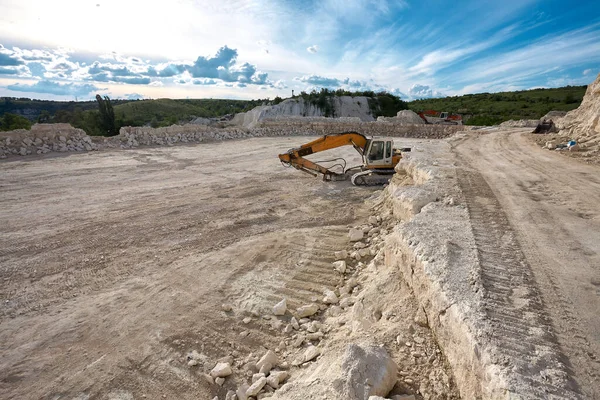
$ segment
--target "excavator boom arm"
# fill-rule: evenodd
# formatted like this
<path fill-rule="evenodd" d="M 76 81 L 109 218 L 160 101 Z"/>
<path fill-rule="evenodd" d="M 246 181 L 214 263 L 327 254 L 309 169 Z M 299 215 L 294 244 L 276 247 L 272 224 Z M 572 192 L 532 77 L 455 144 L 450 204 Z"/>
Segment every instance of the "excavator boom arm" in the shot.
<path fill-rule="evenodd" d="M 291 165 L 295 168 L 313 175 L 317 172 L 323 174 L 325 179 L 333 175 L 338 175 L 338 174 L 320 165 L 305 158 L 304 157 L 315 153 L 347 145 L 351 145 L 363 156 L 368 143 L 368 138 L 358 132 L 344 132 L 336 134 L 326 135 L 320 138 L 296 148 L 291 149 L 284 153 L 279 155 L 281 162 L 287 165 Z"/>

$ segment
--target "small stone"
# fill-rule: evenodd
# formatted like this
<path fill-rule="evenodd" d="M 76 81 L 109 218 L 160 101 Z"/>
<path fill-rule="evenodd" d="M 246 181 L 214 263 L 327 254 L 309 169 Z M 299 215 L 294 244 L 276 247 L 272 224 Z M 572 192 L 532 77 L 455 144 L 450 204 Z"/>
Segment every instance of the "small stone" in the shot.
<path fill-rule="evenodd" d="M 348 254 L 346 250 L 340 250 L 342 251 L 338 251 L 334 252 L 334 256 L 336 260 L 345 260 L 348 256 Z"/>
<path fill-rule="evenodd" d="M 355 300 L 353 297 L 345 297 L 347 298 L 343 298 L 340 302 L 340 307 L 344 308 L 343 309 L 351 306 L 354 304 Z"/>
<path fill-rule="evenodd" d="M 273 307 L 273 314 L 277 316 L 280 316 L 285 315 L 286 309 L 287 311 L 287 305 L 285 297 L 283 300 L 282 300 Z"/>
<path fill-rule="evenodd" d="M 377 218 L 377 216 L 370 216 L 368 219 L 369 224 L 373 225 L 377 225 L 379 222 Z"/>
<path fill-rule="evenodd" d="M 319 349 L 315 346 L 309 346 L 304 353 L 303 358 L 303 362 L 307 362 L 312 360 L 319 356 L 321 353 Z"/>
<path fill-rule="evenodd" d="M 424 338 L 418 336 L 414 338 L 414 342 L 418 344 L 423 344 L 425 340 Z"/>
<path fill-rule="evenodd" d="M 315 314 L 319 311 L 319 309 L 318 305 L 313 303 L 313 304 L 306 305 L 302 306 L 297 309 L 297 316 L 301 318 L 311 316 Z"/>
<path fill-rule="evenodd" d="M 257 363 L 257 368 L 261 369 L 264 365 L 268 363 L 272 366 L 277 366 L 279 363 L 279 357 L 273 351 L 269 350 L 265 353 L 265 354 Z"/>
<path fill-rule="evenodd" d="M 341 273 L 345 273 L 347 268 L 347 266 L 346 261 L 340 260 L 342 261 L 337 261 L 333 263 L 333 269 Z"/>
<path fill-rule="evenodd" d="M 366 257 L 370 255 L 371 254 L 371 250 L 368 248 L 363 248 L 359 250 L 358 249 L 358 253 L 361 257 Z"/>
<path fill-rule="evenodd" d="M 362 230 L 354 229 L 350 229 L 348 236 L 351 242 L 356 242 L 362 240 L 364 236 L 364 234 Z"/>
<path fill-rule="evenodd" d="M 215 378 L 220 377 L 224 377 L 228 376 L 232 374 L 232 370 L 230 364 L 228 363 L 217 363 L 217 365 L 212 369 L 210 373 L 211 377 Z"/>
<path fill-rule="evenodd" d="M 225 381 L 225 378 L 221 377 L 219 377 L 215 379 L 215 383 L 220 386 L 222 386 Z"/>
<path fill-rule="evenodd" d="M 252 320 L 252 318 L 250 317 L 246 317 L 241 321 L 245 324 L 249 324 Z"/>
<path fill-rule="evenodd" d="M 294 317 L 292 317 L 290 323 L 293 329 L 298 330 L 299 328 L 299 324 L 296 318 Z"/>
<path fill-rule="evenodd" d="M 189 360 L 187 364 L 190 367 L 197 366 L 199 364 L 198 360 L 192 359 L 193 360 Z"/>
<path fill-rule="evenodd" d="M 238 400 L 247 400 L 248 396 L 247 393 L 247 389 L 248 391 L 249 387 L 248 385 L 244 383 L 239 387 L 238 388 L 236 392 Z"/>
<path fill-rule="evenodd" d="M 423 309 L 419 308 L 414 318 L 414 322 L 423 327 L 428 327 L 428 322 L 427 317 Z"/>
<path fill-rule="evenodd" d="M 233 308 L 232 307 L 230 304 L 222 304 L 221 307 L 224 312 L 231 312 Z"/>
<path fill-rule="evenodd" d="M 285 334 L 289 334 L 293 332 L 294 329 L 293 328 L 291 324 L 287 324 L 283 330 L 283 331 Z"/>
<path fill-rule="evenodd" d="M 252 383 L 254 383 L 260 379 L 266 376 L 264 373 L 256 373 L 252 375 Z"/>
<path fill-rule="evenodd" d="M 365 243 L 359 241 L 359 242 L 354 243 L 353 248 L 357 250 L 367 247 Z"/>
<path fill-rule="evenodd" d="M 273 365 L 272 364 L 267 362 L 268 363 L 264 363 L 260 368 L 259 373 L 265 374 L 264 375 L 264 376 L 268 375 L 271 370 L 273 367 Z"/>
<path fill-rule="evenodd" d="M 229 390 L 226 395 L 225 400 L 235 400 L 237 397 L 235 392 L 231 390 Z"/>
<path fill-rule="evenodd" d="M 323 301 L 325 304 L 336 304 L 340 301 L 339 300 L 337 296 L 334 291 L 329 290 L 325 290 L 324 292 L 324 296 Z"/>
<path fill-rule="evenodd" d="M 262 377 L 251 385 L 247 390 L 246 392 L 246 396 L 250 397 L 251 396 L 256 396 L 261 390 L 265 385 L 267 381 L 265 377 Z"/>

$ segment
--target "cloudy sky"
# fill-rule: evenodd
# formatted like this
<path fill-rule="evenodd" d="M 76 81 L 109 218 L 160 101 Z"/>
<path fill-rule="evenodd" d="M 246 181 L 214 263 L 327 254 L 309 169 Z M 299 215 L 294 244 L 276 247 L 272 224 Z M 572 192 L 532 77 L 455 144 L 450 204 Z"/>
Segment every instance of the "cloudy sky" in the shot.
<path fill-rule="evenodd" d="M 71 100 L 89 100 L 98 93 L 117 98 L 271 98 L 323 87 L 335 89 L 389 91 L 408 99 L 471 93 L 589 84 L 600 72 L 600 15 L 597 0 L 564 1 L 550 0 L 458 0 L 453 2 L 434 0 L 175 0 L 161 2 L 142 0 L 0 0 L 0 96 Z"/>

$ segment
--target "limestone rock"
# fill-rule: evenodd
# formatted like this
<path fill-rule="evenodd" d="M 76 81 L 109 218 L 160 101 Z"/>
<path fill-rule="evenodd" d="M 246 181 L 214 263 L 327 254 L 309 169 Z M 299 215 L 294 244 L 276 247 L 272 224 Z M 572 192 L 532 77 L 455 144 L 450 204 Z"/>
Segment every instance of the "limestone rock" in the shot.
<path fill-rule="evenodd" d="M 273 307 L 273 314 L 277 316 L 280 316 L 285 315 L 286 309 L 287 311 L 287 305 L 285 297 L 284 299 L 283 299 Z"/>
<path fill-rule="evenodd" d="M 350 229 L 348 236 L 351 242 L 355 242 L 359 241 L 363 239 L 364 235 L 363 231 L 358 229 Z"/>
<path fill-rule="evenodd" d="M 384 348 L 377 346 L 367 346 L 363 347 L 355 344 L 350 344 L 347 348 L 342 361 L 343 376 L 335 382 L 337 389 L 346 399 L 364 399 L 365 395 L 372 396 L 386 396 L 392 389 L 396 383 L 397 377 L 397 366 Z"/>
<path fill-rule="evenodd" d="M 231 367 L 229 363 L 222 363 L 220 362 L 211 370 L 210 375 L 213 378 L 221 377 L 225 377 L 231 375 L 232 371 Z"/>
<path fill-rule="evenodd" d="M 277 366 L 279 363 L 279 358 L 276 353 L 270 350 L 268 350 L 262 358 L 258 361 L 256 365 L 259 370 L 266 364 L 270 364 L 273 368 L 273 366 Z"/>
<path fill-rule="evenodd" d="M 303 358 L 303 362 L 307 362 L 312 360 L 319 356 L 321 353 L 320 349 L 315 346 L 309 346 L 304 353 Z"/>
<path fill-rule="evenodd" d="M 345 260 L 348 256 L 348 254 L 346 250 L 340 250 L 342 251 L 338 251 L 334 252 L 334 256 L 336 260 Z"/>
<path fill-rule="evenodd" d="M 340 301 L 339 300 L 337 296 L 334 291 L 329 290 L 325 290 L 324 293 L 324 295 L 323 302 L 327 304 L 336 304 Z"/>
<path fill-rule="evenodd" d="M 294 330 L 298 330 L 300 326 L 296 318 L 294 317 L 292 317 L 291 321 L 290 319 L 290 324 Z"/>
<path fill-rule="evenodd" d="M 247 390 L 246 392 L 246 396 L 250 397 L 251 396 L 256 396 L 262 389 L 266 384 L 268 380 L 264 377 L 262 377 L 251 385 Z"/>
<path fill-rule="evenodd" d="M 333 268 L 337 271 L 341 273 L 345 273 L 347 268 L 347 266 L 346 261 L 341 260 L 343 261 L 335 261 L 333 264 Z"/>
<path fill-rule="evenodd" d="M 313 303 L 313 304 L 306 305 L 302 306 L 297 309 L 297 314 L 299 318 L 302 318 L 314 315 L 316 313 L 320 310 L 319 309 L 318 305 Z"/>

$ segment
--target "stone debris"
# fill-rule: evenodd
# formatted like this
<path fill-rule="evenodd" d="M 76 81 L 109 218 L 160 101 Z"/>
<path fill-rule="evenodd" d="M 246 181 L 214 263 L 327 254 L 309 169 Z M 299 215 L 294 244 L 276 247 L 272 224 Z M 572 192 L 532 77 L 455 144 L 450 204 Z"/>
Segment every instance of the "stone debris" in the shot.
<path fill-rule="evenodd" d="M 294 330 L 298 330 L 300 327 L 300 326 L 296 318 L 294 317 L 292 317 L 290 321 L 290 324 Z"/>
<path fill-rule="evenodd" d="M 266 377 L 265 373 L 256 373 L 252 375 L 252 377 L 251 382 L 254 383 L 260 379 L 264 377 Z"/>
<path fill-rule="evenodd" d="M 211 370 L 210 375 L 213 379 L 215 378 L 222 377 L 226 377 L 232 374 L 232 370 L 230 364 L 228 363 L 224 363 L 220 362 Z"/>
<path fill-rule="evenodd" d="M 319 311 L 319 307 L 318 305 L 313 303 L 313 304 L 306 305 L 302 306 L 297 309 L 297 314 L 299 318 L 302 318 L 314 315 L 315 314 Z"/>
<path fill-rule="evenodd" d="M 340 250 L 342 251 L 338 251 L 334 252 L 334 258 L 337 260 L 345 260 L 348 256 L 348 254 L 346 250 Z"/>
<path fill-rule="evenodd" d="M 217 377 L 215 380 L 215 383 L 220 386 L 222 386 L 225 381 L 225 378 L 221 377 Z"/>
<path fill-rule="evenodd" d="M 236 393 L 234 391 L 230 390 L 229 390 L 226 395 L 225 400 L 233 400 L 237 399 Z"/>
<path fill-rule="evenodd" d="M 305 351 L 302 358 L 303 362 L 308 362 L 314 359 L 320 355 L 321 353 L 320 349 L 315 346 L 310 345 Z"/>
<path fill-rule="evenodd" d="M 264 377 L 262 377 L 259 379 L 250 386 L 246 391 L 246 396 L 250 397 L 251 396 L 256 396 L 263 388 L 266 384 L 268 380 Z"/>
<path fill-rule="evenodd" d="M 245 384 L 240 385 L 237 390 L 236 393 L 238 400 L 247 400 L 248 397 L 247 392 L 249 388 L 249 386 L 248 385 L 244 383 Z"/>
<path fill-rule="evenodd" d="M 324 292 L 324 296 L 323 301 L 325 304 L 336 304 L 340 301 L 339 300 L 337 296 L 334 291 L 329 290 L 325 290 Z"/>
<path fill-rule="evenodd" d="M 231 312 L 233 308 L 230 304 L 222 304 L 222 306 L 221 307 L 224 312 Z"/>
<path fill-rule="evenodd" d="M 250 317 L 246 317 L 241 321 L 245 324 L 249 324 L 252 320 L 252 318 Z"/>
<path fill-rule="evenodd" d="M 366 393 L 370 396 L 387 396 L 396 383 L 397 370 L 397 366 L 384 348 L 377 346 L 368 346 L 364 347 L 354 344 L 350 344 L 347 348 L 342 361 L 342 369 L 344 373 L 341 381 L 340 388 L 344 396 L 349 399 L 363 399 Z"/>
<path fill-rule="evenodd" d="M 287 305 L 285 297 L 284 299 L 283 299 L 273 307 L 273 314 L 277 316 L 284 316 L 287 309 Z"/>
<path fill-rule="evenodd" d="M 276 353 L 270 350 L 268 350 L 262 358 L 258 361 L 256 365 L 259 370 L 262 369 L 265 364 L 270 364 L 272 368 L 273 367 L 279 365 L 279 358 Z"/>
<path fill-rule="evenodd" d="M 335 261 L 333 264 L 333 269 L 343 274 L 344 273 L 346 272 L 347 266 L 346 261 L 342 261 Z"/>
<path fill-rule="evenodd" d="M 362 240 L 364 236 L 364 232 L 362 230 L 356 229 L 353 228 L 352 230 L 351 228 L 348 234 L 349 240 L 352 242 L 356 242 Z"/>

